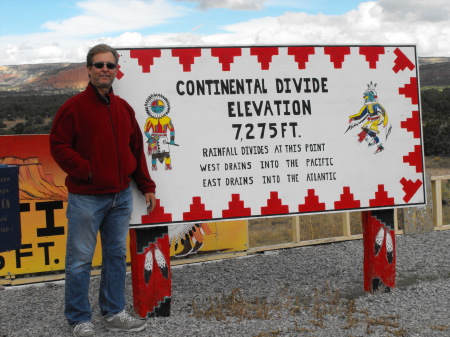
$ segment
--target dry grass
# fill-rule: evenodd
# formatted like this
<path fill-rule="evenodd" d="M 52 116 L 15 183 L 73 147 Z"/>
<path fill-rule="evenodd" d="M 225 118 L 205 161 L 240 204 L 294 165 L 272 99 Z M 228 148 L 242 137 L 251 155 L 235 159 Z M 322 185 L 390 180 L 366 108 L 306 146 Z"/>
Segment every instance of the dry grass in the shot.
<path fill-rule="evenodd" d="M 440 331 L 445 331 L 449 329 L 450 327 L 447 325 L 435 325 L 437 326 L 433 326 L 429 327 L 433 330 Z"/>
<path fill-rule="evenodd" d="M 239 321 L 256 319 L 265 320 L 284 317 L 288 315 L 299 319 L 294 321 L 294 326 L 290 328 L 291 332 L 309 334 L 319 330 L 332 327 L 327 324 L 335 324 L 335 320 L 329 323 L 328 317 L 337 317 L 345 319 L 339 328 L 350 331 L 354 328 L 363 327 L 367 336 L 386 331 L 391 336 L 399 337 L 407 335 L 407 329 L 399 323 L 400 317 L 395 315 L 389 316 L 382 315 L 378 316 L 371 314 L 367 308 L 359 309 L 355 306 L 355 301 L 341 297 L 339 289 L 333 289 L 328 283 L 321 289 L 316 288 L 313 293 L 307 296 L 302 296 L 291 294 L 290 290 L 285 288 L 281 290 L 277 301 L 270 303 L 263 299 L 257 298 L 247 299 L 239 288 L 235 288 L 228 294 L 208 299 L 202 302 L 192 302 L 193 316 L 198 319 L 216 320 L 226 322 L 235 319 Z M 270 331 L 260 333 L 253 337 L 278 336 L 281 332 L 275 329 Z M 449 326 L 430 326 L 430 329 L 442 331 L 448 330 Z M 305 324 L 304 316 L 308 317 Z M 299 321 L 303 318 L 303 322 Z"/>
<path fill-rule="evenodd" d="M 248 224 L 249 228 L 249 247 L 257 247 L 292 242 L 293 238 L 293 225 L 294 217 L 281 217 L 279 218 L 273 218 L 249 220 Z"/>
<path fill-rule="evenodd" d="M 450 175 L 450 158 L 446 157 L 426 157 L 425 160 L 425 171 L 433 176 Z"/>
<path fill-rule="evenodd" d="M 250 248 L 279 244 L 294 242 L 293 234 L 294 236 L 295 217 L 290 217 L 270 218 L 249 220 L 249 244 Z M 342 225 L 343 221 L 342 214 L 330 214 L 308 215 L 299 216 L 300 236 L 301 240 L 303 241 L 342 236 L 343 232 Z M 351 212 L 350 219 L 351 232 L 353 235 L 362 233 L 361 216 L 361 212 Z"/>
<path fill-rule="evenodd" d="M 281 309 L 276 305 L 269 304 L 264 300 L 260 299 L 257 297 L 251 300 L 246 299 L 242 296 L 240 288 L 234 288 L 228 296 L 224 294 L 219 297 L 211 297 L 199 305 L 195 300 L 192 305 L 194 317 L 200 318 L 213 319 L 221 321 L 225 321 L 230 317 L 236 318 L 240 321 L 247 319 L 270 319 L 269 311 L 277 310 Z"/>

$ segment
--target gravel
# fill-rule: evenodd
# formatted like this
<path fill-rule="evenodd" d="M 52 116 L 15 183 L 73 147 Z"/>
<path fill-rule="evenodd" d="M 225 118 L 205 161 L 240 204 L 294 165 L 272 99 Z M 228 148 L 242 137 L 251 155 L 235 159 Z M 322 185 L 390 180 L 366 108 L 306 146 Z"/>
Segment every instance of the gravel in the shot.
<path fill-rule="evenodd" d="M 450 336 L 450 261 L 448 254 L 450 243 L 450 231 L 437 231 L 432 233 L 397 236 L 397 285 L 388 293 L 369 294 L 363 291 L 363 243 L 359 240 L 272 251 L 244 257 L 172 267 L 172 301 L 170 317 L 148 318 L 149 326 L 146 330 L 132 334 L 106 332 L 97 303 L 99 277 L 92 278 L 91 295 L 96 336 L 209 336 L 311 336 L 315 337 L 398 336 L 413 336 L 417 337 Z M 63 313 L 64 286 L 62 281 L 25 286 L 6 287 L 0 294 L 0 337 L 27 336 L 71 336 L 71 330 L 66 323 Z M 127 275 L 127 296 L 128 310 L 132 307 L 131 278 Z"/>

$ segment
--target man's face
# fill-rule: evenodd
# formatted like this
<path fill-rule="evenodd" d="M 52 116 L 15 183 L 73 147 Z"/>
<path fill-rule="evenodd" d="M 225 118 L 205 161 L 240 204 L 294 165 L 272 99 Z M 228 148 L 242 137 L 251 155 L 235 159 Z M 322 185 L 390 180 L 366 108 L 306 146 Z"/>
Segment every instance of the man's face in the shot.
<path fill-rule="evenodd" d="M 107 92 L 111 87 L 118 71 L 118 67 L 111 69 L 107 69 L 106 63 L 114 63 L 115 65 L 115 60 L 114 55 L 110 52 L 103 53 L 99 53 L 94 55 L 93 59 L 93 63 L 100 62 L 104 63 L 103 68 L 99 69 L 94 66 L 89 66 L 88 71 L 92 84 L 102 91 Z"/>

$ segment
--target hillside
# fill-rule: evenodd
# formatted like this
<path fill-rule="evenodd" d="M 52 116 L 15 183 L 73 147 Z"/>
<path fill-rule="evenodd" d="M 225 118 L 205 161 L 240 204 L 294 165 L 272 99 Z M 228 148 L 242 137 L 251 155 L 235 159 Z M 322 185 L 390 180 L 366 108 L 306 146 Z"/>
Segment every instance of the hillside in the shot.
<path fill-rule="evenodd" d="M 428 57 L 426 58 L 419 58 L 419 69 L 420 83 L 421 87 L 438 86 L 450 86 L 450 57 Z"/>
<path fill-rule="evenodd" d="M 87 83 L 87 76 L 85 67 L 85 63 L 56 63 L 52 64 L 16 65 L 4 66 L 0 66 L 0 94 L 23 93 L 34 93 L 42 95 L 73 93 L 84 89 Z M 424 58 L 419 58 L 419 67 L 421 86 L 450 86 L 450 57 L 428 57 Z"/>
<path fill-rule="evenodd" d="M 444 62 L 446 63 L 441 63 L 427 64 L 419 66 L 420 82 L 422 87 L 431 86 L 450 86 L 450 62 Z"/>
<path fill-rule="evenodd" d="M 419 64 L 420 66 L 425 65 L 440 63 L 446 63 L 450 62 L 450 57 L 419 57 Z"/>
<path fill-rule="evenodd" d="M 15 65 L 4 66 L 0 66 L 0 92 L 23 92 L 41 94 L 45 95 L 77 92 L 85 88 L 88 79 L 84 63 L 56 63 L 52 64 Z"/>

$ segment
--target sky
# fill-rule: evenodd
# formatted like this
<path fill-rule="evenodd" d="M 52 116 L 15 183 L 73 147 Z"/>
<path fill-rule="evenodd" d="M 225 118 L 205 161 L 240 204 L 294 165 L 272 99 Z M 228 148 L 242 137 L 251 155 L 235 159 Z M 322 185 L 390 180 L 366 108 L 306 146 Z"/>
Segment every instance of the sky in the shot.
<path fill-rule="evenodd" d="M 253 45 L 332 45 L 336 44 L 363 45 L 385 45 L 412 44 L 417 45 L 418 57 L 450 57 L 450 0 L 385 0 L 369 1 L 347 0 L 0 0 L 0 65 L 31 64 L 65 62 L 84 62 L 87 51 L 97 43 L 106 43 L 115 47 L 159 47 L 182 46 Z"/>

